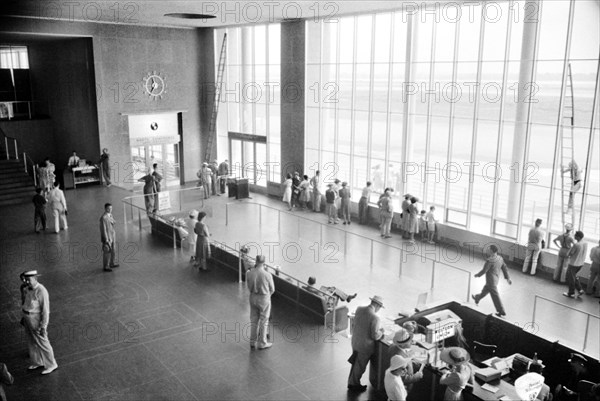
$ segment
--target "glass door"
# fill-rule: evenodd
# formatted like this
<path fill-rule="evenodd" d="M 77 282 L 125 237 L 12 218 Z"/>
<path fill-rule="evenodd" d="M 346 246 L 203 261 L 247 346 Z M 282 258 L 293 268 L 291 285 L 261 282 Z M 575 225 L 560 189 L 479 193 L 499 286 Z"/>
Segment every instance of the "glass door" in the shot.
<path fill-rule="evenodd" d="M 179 144 L 164 144 L 140 146 L 131 148 L 132 160 L 132 175 L 134 185 L 144 185 L 137 180 L 147 174 L 148 170 L 152 170 L 153 164 L 157 164 L 158 172 L 163 176 L 162 187 L 166 187 L 169 185 L 180 185 L 180 168 Z"/>

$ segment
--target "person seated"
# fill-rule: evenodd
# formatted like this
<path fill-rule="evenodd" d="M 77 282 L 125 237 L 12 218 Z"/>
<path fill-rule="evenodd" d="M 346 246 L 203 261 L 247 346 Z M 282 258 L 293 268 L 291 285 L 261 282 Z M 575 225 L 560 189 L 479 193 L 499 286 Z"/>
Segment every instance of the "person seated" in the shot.
<path fill-rule="evenodd" d="M 69 157 L 67 167 L 72 170 L 73 168 L 78 167 L 80 159 L 77 155 L 76 151 L 74 150 L 73 149 L 72 156 Z"/>
<path fill-rule="evenodd" d="M 357 295 L 357 293 L 350 295 L 347 294 L 343 291 L 335 287 L 324 287 L 325 291 L 321 290 L 317 290 L 314 286 L 316 283 L 316 278 L 312 276 L 308 278 L 308 286 L 304 286 L 303 289 L 321 296 L 323 292 L 327 293 L 331 296 L 333 296 L 340 300 L 344 302 L 351 302 Z"/>

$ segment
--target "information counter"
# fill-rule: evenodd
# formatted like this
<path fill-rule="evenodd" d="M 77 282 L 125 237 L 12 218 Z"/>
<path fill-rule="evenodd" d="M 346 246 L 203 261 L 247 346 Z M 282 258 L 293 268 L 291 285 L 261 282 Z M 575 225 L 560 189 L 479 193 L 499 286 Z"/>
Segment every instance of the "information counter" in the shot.
<path fill-rule="evenodd" d="M 375 353 L 371 361 L 369 378 L 372 386 L 380 392 L 384 392 L 384 372 L 389 368 L 390 356 L 389 351 L 395 331 L 404 323 L 411 320 L 428 327 L 428 317 L 442 314 L 446 317 L 448 310 L 460 318 L 462 331 L 467 343 L 465 347 L 471 355 L 471 367 L 474 373 L 479 369 L 485 367 L 485 363 L 489 356 L 485 358 L 473 351 L 472 345 L 474 341 L 497 346 L 497 357 L 506 359 L 509 367 L 515 354 L 530 359 L 535 352 L 545 365 L 544 375 L 546 384 L 551 388 L 564 381 L 570 355 L 576 351 L 556 342 L 551 342 L 525 330 L 517 325 L 493 315 L 486 315 L 468 306 L 454 301 L 434 306 L 408 317 L 396 319 L 393 323 L 382 319 L 385 332 L 384 338 L 376 342 Z M 429 353 L 433 366 L 429 365 L 423 371 L 424 378 L 420 381 L 414 384 L 409 395 L 409 400 L 442 400 L 446 387 L 438 383 L 444 371 L 445 364 L 437 359 L 441 347 L 459 346 L 456 336 L 446 337 L 439 341 L 429 333 L 425 334 L 415 334 L 412 347 L 413 359 L 417 361 L 426 360 Z M 511 369 L 501 377 L 488 382 L 494 391 L 485 390 L 483 380 L 475 378 L 473 386 L 463 391 L 464 400 L 519 400 L 513 385 L 522 372 Z M 600 373 L 600 366 L 597 359 L 589 357 L 587 366 L 591 377 Z M 436 333 L 444 335 L 446 328 L 445 319 L 440 325 Z"/>

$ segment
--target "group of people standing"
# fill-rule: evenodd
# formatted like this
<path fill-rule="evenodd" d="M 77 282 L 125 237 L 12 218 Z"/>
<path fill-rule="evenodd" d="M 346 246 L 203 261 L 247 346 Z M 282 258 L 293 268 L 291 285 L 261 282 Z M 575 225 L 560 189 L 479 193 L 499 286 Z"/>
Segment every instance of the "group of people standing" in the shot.
<path fill-rule="evenodd" d="M 316 171 L 315 176 L 310 179 L 306 174 L 301 178 L 299 172 L 288 173 L 283 184 L 283 200 L 291 211 L 296 207 L 302 210 L 307 209 L 310 202 L 313 212 L 320 212 L 321 208 L 322 186 L 320 171 Z M 401 221 L 398 225 L 404 238 L 414 242 L 414 234 L 421 232 L 423 240 L 433 243 L 437 220 L 435 214 L 435 207 L 431 205 L 429 213 L 419 209 L 417 203 L 419 199 L 407 193 L 401 207 Z M 337 178 L 326 185 L 325 197 L 326 211 L 329 224 L 339 224 L 340 218 L 345 226 L 351 224 L 350 203 L 352 196 L 352 191 L 347 182 L 342 182 Z M 394 216 L 394 209 L 392 196 L 393 188 L 386 188 L 380 196 L 377 205 L 379 209 L 379 225 L 382 238 L 391 238 L 391 227 Z M 359 223 L 364 225 L 369 223 L 368 209 L 372 192 L 372 182 L 368 181 L 362 190 L 358 205 L 358 215 Z"/>
<path fill-rule="evenodd" d="M 220 165 L 216 159 L 211 163 L 203 162 L 201 169 L 197 172 L 198 182 L 198 187 L 202 187 L 204 192 L 204 199 L 208 199 L 211 195 L 215 195 L 219 196 L 225 193 L 225 188 L 227 179 L 229 176 L 229 163 L 226 158 Z M 217 193 L 217 185 L 220 191 Z"/>
<path fill-rule="evenodd" d="M 564 226 L 565 232 L 553 239 L 553 243 L 559 248 L 557 263 L 553 273 L 553 281 L 567 283 L 569 289 L 562 295 L 579 300 L 584 293 L 600 298 L 600 246 L 593 247 L 589 254 L 592 262 L 586 291 L 583 290 L 577 274 L 583 268 L 587 254 L 587 243 L 582 242 L 585 234 L 581 231 L 576 231 L 573 236 L 573 226 L 570 222 Z M 545 248 L 544 233 L 541 228 L 543 220 L 538 218 L 528 234 L 528 240 L 525 259 L 523 265 L 522 272 L 527 274 L 528 270 L 532 276 L 536 274 L 538 261 L 542 249 Z"/>

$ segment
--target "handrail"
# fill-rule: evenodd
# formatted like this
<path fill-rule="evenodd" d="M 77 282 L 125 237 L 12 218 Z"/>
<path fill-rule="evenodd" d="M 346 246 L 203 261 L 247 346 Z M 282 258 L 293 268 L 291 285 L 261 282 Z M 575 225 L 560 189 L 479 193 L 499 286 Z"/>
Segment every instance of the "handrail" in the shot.
<path fill-rule="evenodd" d="M 532 318 L 532 324 L 535 324 L 535 321 L 537 309 L 537 302 L 538 298 L 542 299 L 546 301 L 563 307 L 580 313 L 586 315 L 587 315 L 585 332 L 582 349 L 581 347 L 582 352 L 586 352 L 586 350 L 588 339 L 589 328 L 590 322 L 590 318 L 595 318 L 600 320 L 600 316 L 581 310 L 559 302 L 537 294 L 535 294 L 534 297 L 533 313 Z"/>
<path fill-rule="evenodd" d="M 298 279 L 297 278 L 286 273 L 274 266 L 264 263 L 264 265 L 268 272 L 270 269 L 272 274 L 279 277 L 283 275 L 287 281 L 296 282 L 296 298 L 294 302 L 300 307 L 299 298 L 299 291 L 305 287 L 311 286 L 309 284 Z M 238 249 L 233 248 L 226 244 L 219 241 L 214 240 L 210 243 L 230 252 L 238 255 L 239 262 L 238 267 L 239 282 L 242 283 L 242 260 L 244 256 L 241 252 L 241 247 Z M 312 286 L 311 292 L 328 300 L 335 298 L 335 296 L 320 290 Z M 335 306 L 332 310 L 332 330 L 335 334 L 336 323 Z"/>
<path fill-rule="evenodd" d="M 132 209 L 131 214 L 133 220 L 133 208 L 142 210 L 146 213 L 146 209 L 133 204 L 130 200 L 144 198 L 148 196 L 154 196 L 154 194 L 149 195 L 147 194 L 140 194 L 138 195 L 133 195 L 126 197 L 122 198 L 121 201 L 123 203 L 124 219 L 124 224 L 126 224 L 127 220 L 126 205 L 129 205 Z M 190 187 L 192 188 L 174 189 L 172 190 L 160 191 L 164 193 L 166 192 L 169 193 L 181 193 L 179 192 L 198 190 L 198 187 Z M 182 201 L 180 196 L 179 203 L 179 208 L 181 211 Z M 202 197 L 201 202 L 201 207 L 204 207 L 204 200 Z M 140 229 L 141 227 L 141 220 L 140 222 Z"/>
<path fill-rule="evenodd" d="M 0 126 L 0 133 L 4 138 L 4 143 L 6 155 L 6 160 L 10 160 L 11 155 L 9 149 L 8 142 L 9 144 L 9 139 L 13 141 L 14 151 L 15 160 L 20 160 L 19 158 L 18 139 L 13 137 L 8 136 Z M 31 169 L 34 181 L 34 186 L 37 187 L 37 176 L 36 178 L 37 170 L 37 165 L 29 156 L 26 152 L 21 153 L 23 157 L 24 169 L 25 173 L 29 174 L 27 165 L 29 160 L 31 167 Z"/>
<path fill-rule="evenodd" d="M 262 207 L 264 207 L 278 212 L 278 232 L 280 229 L 280 214 L 283 213 L 321 225 L 320 233 L 321 237 L 319 243 L 323 243 L 322 238 L 323 232 L 322 227 L 326 226 L 330 229 L 337 230 L 344 233 L 344 255 L 346 255 L 347 245 L 346 247 L 348 231 L 337 227 L 328 225 L 318 221 L 267 205 L 254 202 L 244 202 L 244 205 L 254 205 L 259 206 L 259 225 L 262 220 Z M 432 266 L 431 289 L 434 289 L 435 273 L 436 264 L 440 264 L 462 272 L 468 274 L 468 284 L 466 297 L 466 301 L 470 302 L 471 283 L 472 275 L 470 271 L 430 258 L 425 255 L 421 254 L 421 258 L 432 262 Z M 400 251 L 400 258 L 399 275 L 402 275 L 402 266 L 406 250 L 406 249 L 359 234 L 355 233 L 350 234 L 366 240 L 371 241 L 371 254 L 370 265 L 373 266 L 374 243 L 377 243 Z M 226 221 L 225 225 L 227 226 L 229 221 L 229 205 L 240 205 L 236 202 L 226 203 Z"/>

